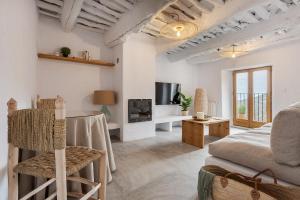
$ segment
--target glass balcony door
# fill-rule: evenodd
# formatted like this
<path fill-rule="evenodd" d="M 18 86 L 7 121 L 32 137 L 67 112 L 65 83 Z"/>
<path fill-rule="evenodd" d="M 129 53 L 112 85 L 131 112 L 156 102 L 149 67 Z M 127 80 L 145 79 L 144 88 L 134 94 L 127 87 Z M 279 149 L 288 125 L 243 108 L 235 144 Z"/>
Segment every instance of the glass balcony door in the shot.
<path fill-rule="evenodd" d="M 235 71 L 233 73 L 233 101 L 234 125 L 252 128 L 259 127 L 266 123 L 271 122 L 271 98 L 272 94 L 271 89 L 271 67 L 265 67 L 259 68 Z"/>

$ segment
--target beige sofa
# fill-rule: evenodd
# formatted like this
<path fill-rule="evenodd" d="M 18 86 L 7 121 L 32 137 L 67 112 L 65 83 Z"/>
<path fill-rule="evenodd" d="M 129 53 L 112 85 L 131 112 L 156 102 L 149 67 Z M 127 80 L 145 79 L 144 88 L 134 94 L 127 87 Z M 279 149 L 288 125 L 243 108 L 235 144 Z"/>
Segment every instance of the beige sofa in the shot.
<path fill-rule="evenodd" d="M 206 159 L 205 164 L 210 165 L 217 165 L 231 171 L 239 172 L 247 175 L 251 176 L 267 168 L 271 169 L 275 173 L 281 184 L 290 185 L 295 185 L 300 186 L 300 166 L 292 166 L 284 164 L 281 164 L 275 161 L 272 150 L 270 145 L 272 125 L 268 124 L 260 128 L 247 131 L 249 132 L 234 134 L 210 144 L 209 145 L 209 152 L 211 156 Z M 266 182 L 271 182 L 274 180 L 267 175 L 264 175 L 263 180 Z M 288 146 L 285 148 L 289 148 Z"/>

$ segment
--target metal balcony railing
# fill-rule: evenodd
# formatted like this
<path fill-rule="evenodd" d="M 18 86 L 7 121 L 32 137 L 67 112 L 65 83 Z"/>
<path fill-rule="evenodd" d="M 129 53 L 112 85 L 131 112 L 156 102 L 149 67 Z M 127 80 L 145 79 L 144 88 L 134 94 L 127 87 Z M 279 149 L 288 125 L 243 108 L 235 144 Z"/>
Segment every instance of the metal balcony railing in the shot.
<path fill-rule="evenodd" d="M 267 122 L 267 93 L 253 93 L 253 120 L 259 122 Z M 248 118 L 248 101 L 249 93 L 236 93 L 236 98 L 237 114 L 240 116 L 245 116 L 242 118 Z"/>

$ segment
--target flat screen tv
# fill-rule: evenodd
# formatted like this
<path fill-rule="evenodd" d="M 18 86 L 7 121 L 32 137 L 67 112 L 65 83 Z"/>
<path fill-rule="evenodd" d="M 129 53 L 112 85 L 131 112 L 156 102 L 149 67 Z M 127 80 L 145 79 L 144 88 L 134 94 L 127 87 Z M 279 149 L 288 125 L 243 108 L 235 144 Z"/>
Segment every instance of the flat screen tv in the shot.
<path fill-rule="evenodd" d="M 155 83 L 156 93 L 156 105 L 175 105 L 180 104 L 180 101 L 179 92 L 181 92 L 181 85 L 177 83 L 169 83 L 157 82 Z"/>

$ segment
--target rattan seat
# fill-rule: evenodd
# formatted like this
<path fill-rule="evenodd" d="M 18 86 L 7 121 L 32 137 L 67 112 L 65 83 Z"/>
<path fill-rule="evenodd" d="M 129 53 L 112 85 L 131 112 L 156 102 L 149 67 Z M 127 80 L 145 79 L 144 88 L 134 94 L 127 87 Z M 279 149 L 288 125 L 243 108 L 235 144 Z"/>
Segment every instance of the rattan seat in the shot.
<path fill-rule="evenodd" d="M 55 156 L 54 152 L 45 152 L 47 153 L 42 153 L 34 157 L 21 162 L 14 168 L 14 172 L 21 174 L 24 174 L 38 177 L 51 178 L 55 178 Z M 99 159 L 102 155 L 100 151 L 92 149 L 86 147 L 72 146 L 65 148 L 66 156 L 66 175 L 69 176 L 77 172 L 86 166 L 93 161 Z"/>

